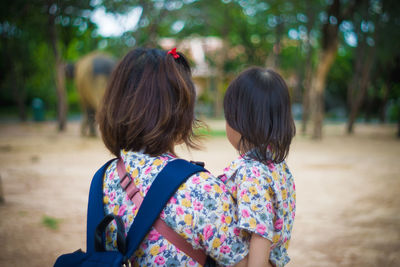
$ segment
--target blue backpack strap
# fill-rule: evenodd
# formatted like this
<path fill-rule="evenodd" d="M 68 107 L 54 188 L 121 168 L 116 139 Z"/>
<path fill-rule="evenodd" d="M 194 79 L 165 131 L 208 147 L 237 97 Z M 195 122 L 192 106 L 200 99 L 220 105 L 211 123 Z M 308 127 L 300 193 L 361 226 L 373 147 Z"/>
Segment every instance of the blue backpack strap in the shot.
<path fill-rule="evenodd" d="M 157 176 L 146 195 L 132 224 L 128 233 L 127 240 L 127 253 L 125 256 L 125 261 L 131 258 L 131 257 L 158 217 L 168 201 L 183 182 L 187 180 L 191 176 L 197 172 L 206 171 L 203 167 L 193 164 L 181 159 L 177 159 L 168 163 Z"/>
<path fill-rule="evenodd" d="M 95 174 L 92 180 L 90 188 L 89 195 L 87 215 L 87 252 L 90 253 L 95 251 L 95 244 L 94 246 L 95 238 L 95 233 L 97 225 L 101 222 L 105 215 L 104 213 L 103 200 L 103 180 L 105 172 L 110 163 L 116 159 L 112 159 L 103 165 Z"/>

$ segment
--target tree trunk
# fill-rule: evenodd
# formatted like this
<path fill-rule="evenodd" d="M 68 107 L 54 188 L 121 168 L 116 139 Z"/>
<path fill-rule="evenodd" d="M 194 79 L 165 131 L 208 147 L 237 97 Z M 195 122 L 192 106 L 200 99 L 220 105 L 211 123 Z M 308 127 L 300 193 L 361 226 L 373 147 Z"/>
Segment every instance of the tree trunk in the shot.
<path fill-rule="evenodd" d="M 66 127 L 67 111 L 68 107 L 67 106 L 67 100 L 65 82 L 65 76 L 64 65 L 61 58 L 57 43 L 58 43 L 56 28 L 55 21 L 55 14 L 50 13 L 50 8 L 55 3 L 51 0 L 48 4 L 49 9 L 48 12 L 49 17 L 48 20 L 48 25 L 50 44 L 52 48 L 55 60 L 55 80 L 57 95 L 58 104 L 57 102 L 58 127 L 58 131 L 65 131 Z"/>
<path fill-rule="evenodd" d="M 1 175 L 0 178 L 0 204 L 3 204 L 5 202 L 2 183 Z"/>
<path fill-rule="evenodd" d="M 335 42 L 327 48 L 321 51 L 319 57 L 319 63 L 317 67 L 316 71 L 312 80 L 310 94 L 310 106 L 311 118 L 313 122 L 313 128 L 312 139 L 322 139 L 322 127 L 324 115 L 324 92 L 326 84 L 326 78 L 329 70 L 335 59 L 337 51 L 337 36 L 336 39 L 331 41 Z"/>
<path fill-rule="evenodd" d="M 27 118 L 25 100 L 26 100 L 24 87 L 23 89 L 22 86 L 23 83 L 17 81 L 19 80 L 15 77 L 17 77 L 16 72 L 15 70 L 11 70 L 11 74 L 15 82 L 12 83 L 12 87 L 14 95 L 14 98 L 17 104 L 18 110 L 18 116 L 21 121 L 26 121 Z M 14 67 L 12 63 L 12 68 Z"/>
<path fill-rule="evenodd" d="M 307 31 L 307 52 L 305 66 L 305 70 L 303 86 L 304 86 L 302 104 L 303 108 L 302 113 L 302 126 L 301 131 L 303 135 L 306 134 L 308 119 L 309 119 L 310 107 L 309 105 L 310 101 L 310 92 L 312 76 L 313 73 L 312 68 L 312 62 L 313 48 L 311 42 L 311 34 L 312 24 L 308 22 Z M 313 17 L 308 18 L 311 20 L 312 18 Z"/>
<path fill-rule="evenodd" d="M 67 113 L 68 109 L 67 102 L 67 97 L 65 83 L 65 66 L 61 60 L 60 57 L 56 62 L 56 84 L 58 103 L 58 120 L 59 124 L 58 127 L 59 131 L 63 131 L 66 129 Z"/>
<path fill-rule="evenodd" d="M 368 57 L 362 57 L 365 59 L 364 62 L 362 70 L 362 74 L 360 78 L 358 94 L 355 96 L 355 100 L 352 103 L 347 126 L 347 131 L 349 134 L 353 133 L 354 129 L 354 123 L 358 113 L 360 107 L 365 97 L 370 80 L 370 73 L 371 69 L 374 59 L 374 51 L 375 45 L 371 50 Z"/>
<path fill-rule="evenodd" d="M 322 29 L 322 34 L 321 49 L 319 55 L 319 62 L 315 73 L 312 80 L 310 95 L 310 110 L 313 123 L 313 128 L 312 139 L 322 139 L 322 127 L 324 115 L 324 92 L 326 84 L 326 77 L 336 57 L 338 44 L 338 36 L 339 26 L 344 19 L 346 19 L 352 15 L 359 0 L 355 0 L 345 11 L 341 12 L 341 0 L 333 0 L 331 4 L 328 6 L 327 13 L 327 21 L 324 22 Z M 330 21 L 333 17 L 337 19 L 336 24 Z"/>
<path fill-rule="evenodd" d="M 21 121 L 26 121 L 27 117 L 25 100 L 26 102 L 26 96 L 25 91 L 23 85 L 23 79 L 22 75 L 18 78 L 18 72 L 17 67 L 14 60 L 13 60 L 9 45 L 8 38 L 2 36 L 1 40 L 4 46 L 3 45 L 4 50 L 3 54 L 5 59 L 6 65 L 9 66 L 9 71 L 12 82 L 11 83 L 12 90 L 14 99 L 17 105 L 18 109 L 18 116 Z"/>
<path fill-rule="evenodd" d="M 397 117 L 398 121 L 397 125 L 398 127 L 397 131 L 398 129 L 397 133 L 397 137 L 400 138 L 400 103 L 398 106 L 398 112 Z"/>
<path fill-rule="evenodd" d="M 381 106 L 379 112 L 379 119 L 381 124 L 385 123 L 386 121 L 386 108 L 387 106 L 389 93 L 390 83 L 388 80 L 382 88 L 383 90 L 383 98 L 382 96 Z"/>

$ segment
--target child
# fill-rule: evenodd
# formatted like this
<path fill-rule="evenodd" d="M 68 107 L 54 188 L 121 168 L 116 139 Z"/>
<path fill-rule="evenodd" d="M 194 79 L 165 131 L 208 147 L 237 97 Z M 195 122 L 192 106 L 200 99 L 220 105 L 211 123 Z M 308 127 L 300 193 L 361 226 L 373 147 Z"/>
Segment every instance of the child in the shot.
<path fill-rule="evenodd" d="M 287 251 L 291 235 L 295 213 L 295 187 L 293 177 L 284 161 L 288 154 L 291 141 L 295 133 L 295 126 L 291 111 L 289 92 L 287 86 L 281 76 L 272 70 L 255 67 L 243 71 L 229 86 L 224 99 L 224 107 L 227 136 L 231 144 L 237 149 L 241 156 L 224 169 L 224 174 L 220 177 L 225 183 L 236 200 L 239 218 L 238 226 L 251 234 L 250 249 L 248 266 L 283 266 L 289 262 Z"/>

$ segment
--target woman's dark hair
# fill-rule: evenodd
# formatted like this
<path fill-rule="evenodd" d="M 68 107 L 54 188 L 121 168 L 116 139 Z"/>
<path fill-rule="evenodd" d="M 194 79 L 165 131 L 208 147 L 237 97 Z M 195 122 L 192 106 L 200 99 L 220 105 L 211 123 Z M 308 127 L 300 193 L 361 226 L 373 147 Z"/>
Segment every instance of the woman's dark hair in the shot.
<path fill-rule="evenodd" d="M 144 150 L 144 153 L 156 156 L 166 152 L 174 152 L 174 146 L 178 143 L 185 143 L 188 147 L 197 148 L 193 128 L 197 122 L 194 117 L 195 93 L 194 85 L 191 79 L 191 72 L 189 64 L 182 53 L 177 52 L 180 57 L 176 59 L 163 50 L 138 48 L 129 52 L 116 67 L 111 75 L 110 82 L 104 96 L 97 118 L 104 143 L 109 150 L 115 155 L 120 156 L 120 149 L 135 151 Z"/>
<path fill-rule="evenodd" d="M 271 70 L 258 67 L 251 67 L 240 74 L 229 86 L 224 98 L 224 109 L 226 121 L 230 127 L 240 133 L 241 137 L 238 149 L 240 153 L 245 153 L 250 150 L 249 156 L 261 162 L 267 163 L 271 161 L 275 163 L 280 163 L 287 157 L 291 141 L 295 134 L 295 126 L 291 111 L 291 105 L 289 93 L 287 85 L 279 74 Z"/>

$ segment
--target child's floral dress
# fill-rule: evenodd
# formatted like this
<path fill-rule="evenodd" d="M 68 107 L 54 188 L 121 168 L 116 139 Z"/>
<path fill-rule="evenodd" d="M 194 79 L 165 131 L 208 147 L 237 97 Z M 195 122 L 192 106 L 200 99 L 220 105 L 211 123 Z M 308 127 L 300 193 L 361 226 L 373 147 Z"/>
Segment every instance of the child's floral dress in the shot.
<path fill-rule="evenodd" d="M 233 197 L 237 200 L 237 205 L 239 220 L 239 227 L 251 233 L 256 233 L 271 241 L 272 245 L 270 255 L 270 261 L 276 266 L 283 266 L 288 263 L 290 259 L 287 252 L 290 240 L 295 216 L 296 202 L 296 197 L 294 179 L 285 161 L 279 164 L 270 163 L 266 165 L 249 157 L 249 153 L 233 161 L 224 171 L 220 178 L 231 192 Z"/>
<path fill-rule="evenodd" d="M 224 184 L 207 172 L 200 172 L 192 176 L 184 183 L 180 187 L 168 203 L 161 214 L 161 218 L 173 229 L 187 240 L 195 248 L 201 248 L 221 265 L 233 265 L 245 257 L 248 252 L 248 234 L 237 227 L 237 215 L 233 200 Z M 200 266 L 197 262 L 170 243 L 153 227 L 134 255 L 134 261 L 136 266 Z M 153 157 L 143 153 L 122 151 L 121 156 L 127 169 L 144 198 L 156 176 L 168 162 L 176 158 L 170 154 Z M 127 233 L 138 210 L 134 203 L 130 201 L 120 184 L 115 160 L 106 170 L 103 187 L 105 214 L 112 213 L 123 217 Z M 116 250 L 116 224 L 110 226 L 106 232 L 106 250 Z"/>

